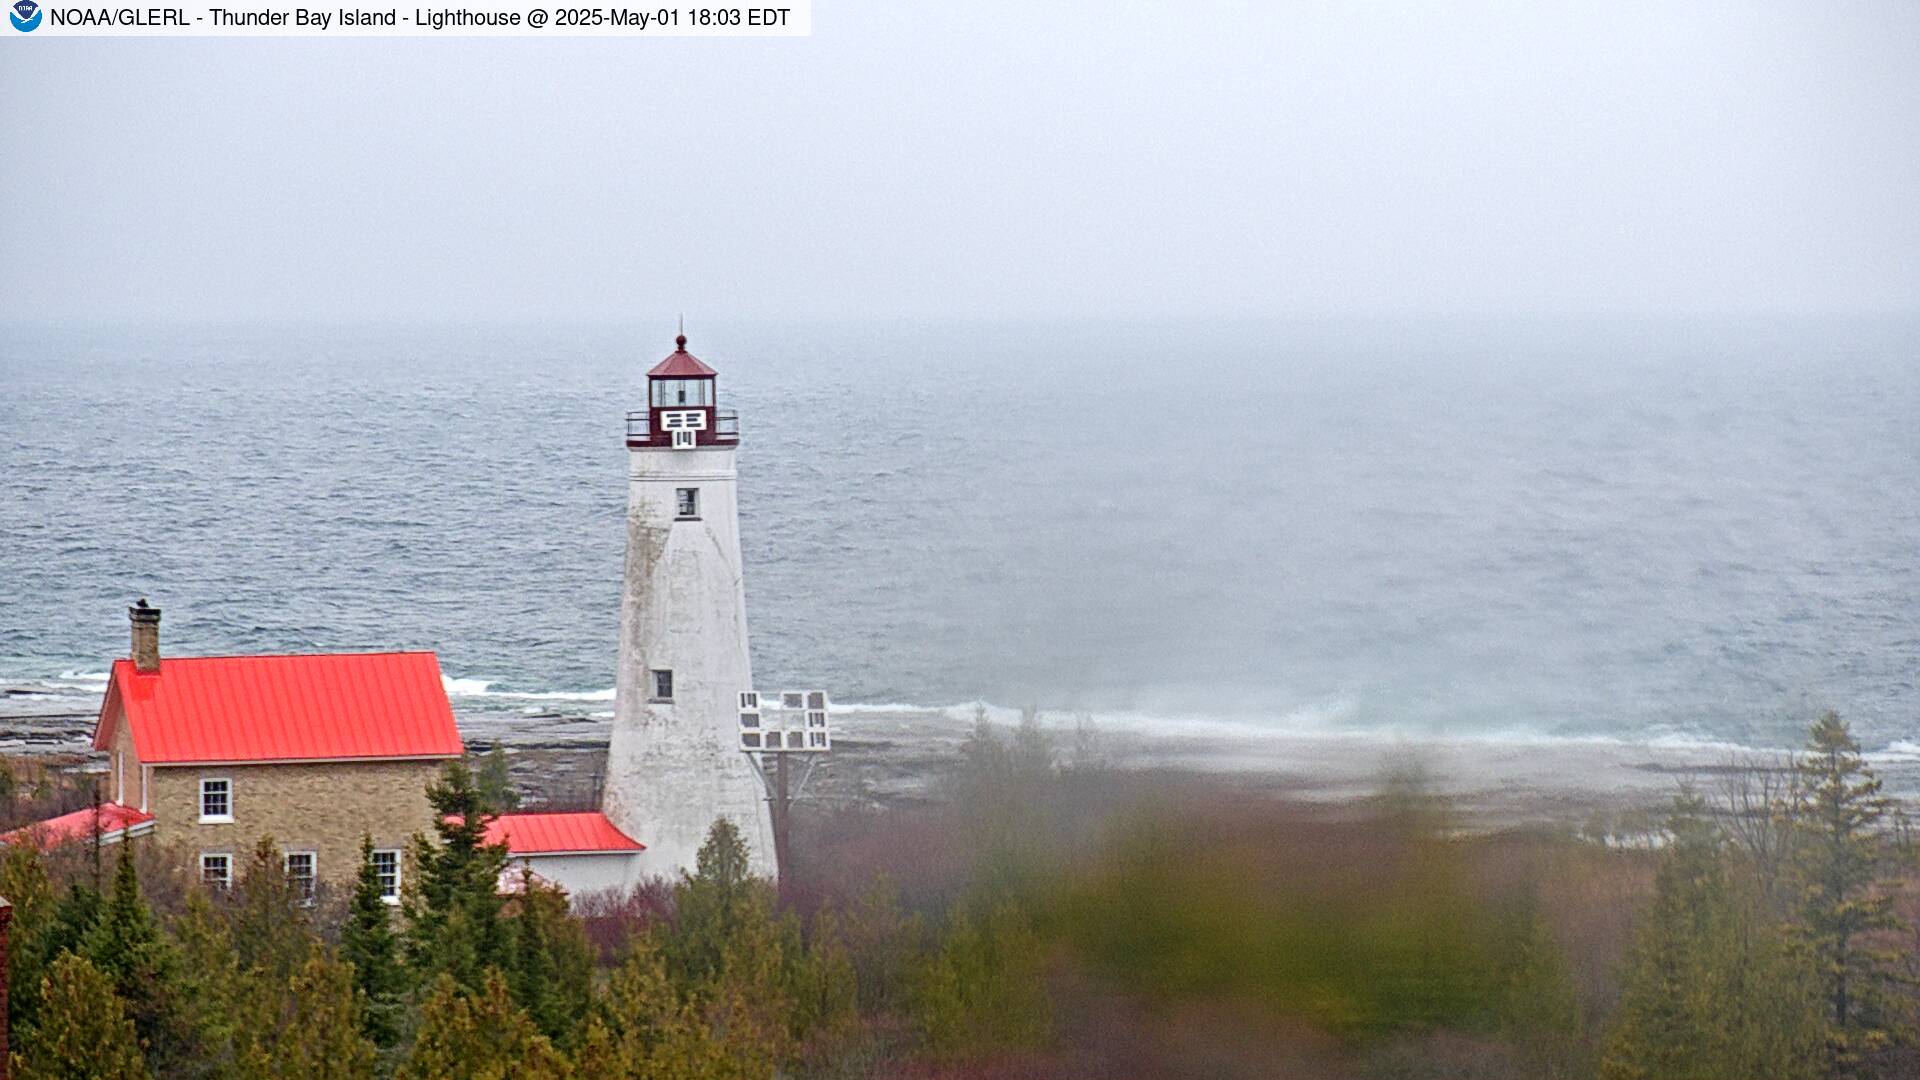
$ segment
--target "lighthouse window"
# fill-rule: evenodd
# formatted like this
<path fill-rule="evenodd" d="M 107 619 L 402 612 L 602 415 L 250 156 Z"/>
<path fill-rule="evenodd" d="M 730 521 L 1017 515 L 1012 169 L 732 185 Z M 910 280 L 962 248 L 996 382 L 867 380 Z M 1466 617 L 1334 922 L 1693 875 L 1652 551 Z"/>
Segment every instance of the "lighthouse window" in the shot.
<path fill-rule="evenodd" d="M 673 698 L 673 672 L 668 669 L 655 669 L 651 671 L 653 692 L 651 700 L 662 702 L 670 702 Z"/>
<path fill-rule="evenodd" d="M 657 407 L 704 406 L 712 404 L 711 395 L 712 379 L 656 379 L 652 383 L 653 405 Z"/>
<path fill-rule="evenodd" d="M 699 488 L 677 488 L 676 492 L 677 514 L 678 519 L 697 519 L 699 515 Z"/>

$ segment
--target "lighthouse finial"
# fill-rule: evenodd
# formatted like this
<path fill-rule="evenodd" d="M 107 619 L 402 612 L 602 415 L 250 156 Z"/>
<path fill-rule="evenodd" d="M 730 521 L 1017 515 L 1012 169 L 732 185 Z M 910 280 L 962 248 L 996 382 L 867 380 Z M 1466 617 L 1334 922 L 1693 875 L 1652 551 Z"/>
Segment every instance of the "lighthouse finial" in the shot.
<path fill-rule="evenodd" d="M 684 331 L 684 313 L 679 313 L 676 341 L 676 348 L 684 352 L 687 340 Z"/>

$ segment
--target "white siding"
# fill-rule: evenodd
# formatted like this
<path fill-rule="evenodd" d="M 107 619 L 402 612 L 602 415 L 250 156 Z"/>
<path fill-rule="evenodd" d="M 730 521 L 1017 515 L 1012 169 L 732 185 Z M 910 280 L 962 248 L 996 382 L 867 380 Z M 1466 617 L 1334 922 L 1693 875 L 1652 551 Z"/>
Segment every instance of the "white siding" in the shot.
<path fill-rule="evenodd" d="M 638 852 L 511 856 L 507 879 L 510 883 L 517 867 L 524 866 L 543 879 L 562 887 L 572 896 L 624 886 L 637 878 Z"/>
<path fill-rule="evenodd" d="M 718 446 L 687 450 L 637 448 L 630 451 L 630 496 L 615 718 L 611 735 L 603 809 L 614 824 L 647 847 L 644 872 L 669 876 L 694 868 L 696 854 L 714 818 L 725 815 L 741 829 L 756 873 L 772 876 L 775 871 L 768 812 L 757 776 L 738 746 L 737 693 L 752 687 L 737 513 L 734 447 Z M 652 669 L 672 670 L 675 698 L 669 703 L 649 701 Z M 700 519 L 676 520 L 677 488 L 699 487 Z"/>

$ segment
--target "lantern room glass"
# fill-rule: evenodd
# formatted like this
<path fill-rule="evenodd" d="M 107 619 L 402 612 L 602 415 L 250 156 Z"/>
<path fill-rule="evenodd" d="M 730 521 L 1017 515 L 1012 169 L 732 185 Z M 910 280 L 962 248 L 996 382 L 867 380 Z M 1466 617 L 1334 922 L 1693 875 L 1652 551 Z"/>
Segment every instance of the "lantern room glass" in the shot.
<path fill-rule="evenodd" d="M 652 406 L 659 408 L 690 407 L 712 406 L 714 380 L 710 378 L 669 379 L 651 379 Z"/>

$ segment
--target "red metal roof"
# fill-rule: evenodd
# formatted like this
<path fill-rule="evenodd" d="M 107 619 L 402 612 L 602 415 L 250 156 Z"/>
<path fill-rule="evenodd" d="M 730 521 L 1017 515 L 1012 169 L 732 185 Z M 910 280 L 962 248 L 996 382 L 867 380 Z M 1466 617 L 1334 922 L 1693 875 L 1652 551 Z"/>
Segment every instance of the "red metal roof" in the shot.
<path fill-rule="evenodd" d="M 26 841 L 35 843 L 43 849 L 51 849 L 71 841 L 85 839 L 97 830 L 104 842 L 120 839 L 126 830 L 155 821 L 154 815 L 123 805 L 109 802 L 15 829 L 0 835 L 0 844 L 13 845 Z"/>
<path fill-rule="evenodd" d="M 463 748 L 435 655 L 428 652 L 400 653 L 163 658 L 156 673 L 140 673 L 128 659 L 115 660 L 95 736 L 95 749 L 112 747 L 112 723 L 119 709 L 124 709 L 139 760 L 147 764 L 458 756 Z"/>
<path fill-rule="evenodd" d="M 486 840 L 490 845 L 505 842 L 511 855 L 607 852 L 639 852 L 645 847 L 614 826 L 602 812 L 575 812 L 571 813 L 521 813 L 501 815 L 488 823 Z"/>
<path fill-rule="evenodd" d="M 686 351 L 686 337 L 682 335 L 676 338 L 676 350 L 648 372 L 649 378 L 678 378 L 711 377 L 717 375 L 716 371 Z"/>

